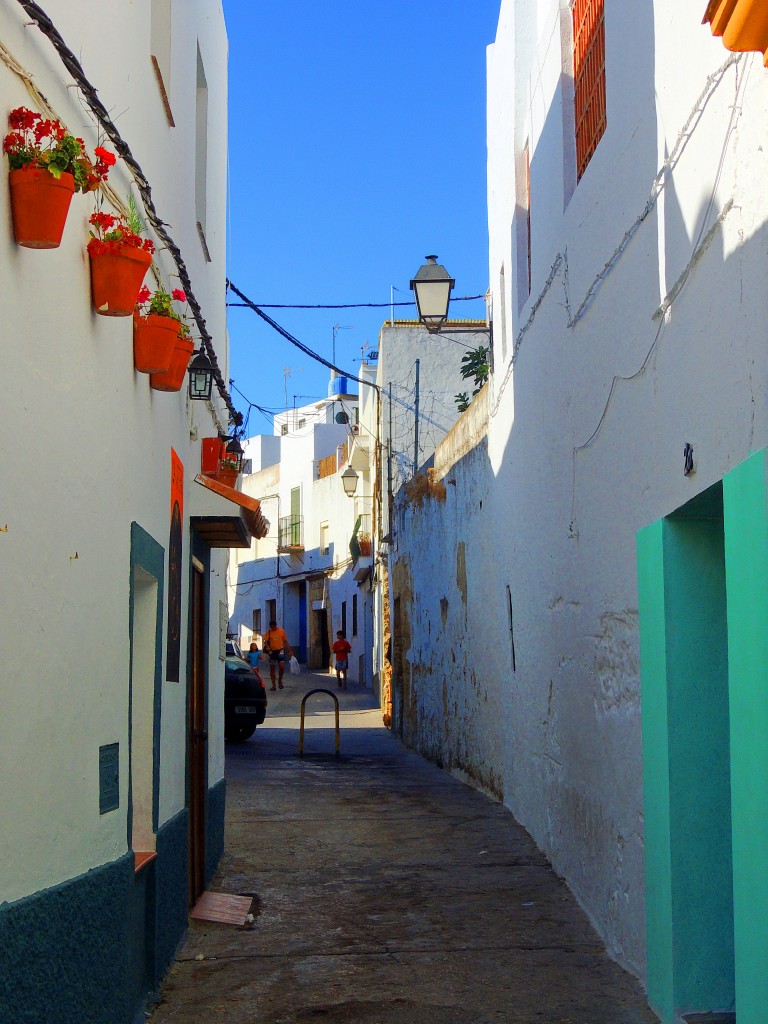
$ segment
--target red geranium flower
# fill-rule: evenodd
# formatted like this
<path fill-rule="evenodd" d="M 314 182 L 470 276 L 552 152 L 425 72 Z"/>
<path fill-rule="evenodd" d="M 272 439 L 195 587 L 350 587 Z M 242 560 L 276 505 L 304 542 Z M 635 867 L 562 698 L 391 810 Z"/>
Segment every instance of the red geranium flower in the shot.
<path fill-rule="evenodd" d="M 94 150 L 95 155 L 99 158 L 99 161 L 109 167 L 113 166 L 116 162 L 116 157 L 114 154 L 100 146 L 96 146 Z"/>
<path fill-rule="evenodd" d="M 186 302 L 186 296 L 185 292 L 181 289 L 174 289 L 171 294 L 173 299 L 177 301 Z"/>
<path fill-rule="evenodd" d="M 76 190 L 86 192 L 96 188 L 100 182 L 106 179 L 110 168 L 115 162 L 115 156 L 99 146 L 95 162 L 88 157 L 83 140 L 68 133 L 59 120 L 52 118 L 46 119 L 40 114 L 20 106 L 8 114 L 9 125 L 13 130 L 5 136 L 3 147 L 9 158 L 9 163 L 12 170 L 30 167 L 46 170 L 58 179 L 65 173 L 73 174 Z"/>

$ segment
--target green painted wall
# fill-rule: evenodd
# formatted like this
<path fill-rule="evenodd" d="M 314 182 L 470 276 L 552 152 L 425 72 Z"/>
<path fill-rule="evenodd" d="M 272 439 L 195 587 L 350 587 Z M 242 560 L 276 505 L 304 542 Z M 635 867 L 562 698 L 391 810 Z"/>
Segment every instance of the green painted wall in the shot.
<path fill-rule="evenodd" d="M 651 526 L 638 536 L 642 675 L 649 1000 L 665 1022 L 672 1022 L 680 1011 L 731 1009 L 734 999 L 729 730 L 725 568 L 721 492 L 719 485 L 669 518 Z"/>
<path fill-rule="evenodd" d="M 725 543 L 728 592 L 734 899 L 736 965 L 736 998 L 739 1024 L 763 1024 L 768 1014 L 768 529 L 765 452 L 759 452 L 727 475 L 723 482 L 726 535 Z"/>
<path fill-rule="evenodd" d="M 646 890 L 647 986 L 649 1003 L 666 1024 L 673 1020 L 673 953 L 672 878 L 670 832 L 669 751 L 667 704 L 666 631 L 664 592 L 663 521 L 658 521 L 640 532 L 637 539 L 640 650 L 642 683 L 642 718 L 645 857 Z"/>

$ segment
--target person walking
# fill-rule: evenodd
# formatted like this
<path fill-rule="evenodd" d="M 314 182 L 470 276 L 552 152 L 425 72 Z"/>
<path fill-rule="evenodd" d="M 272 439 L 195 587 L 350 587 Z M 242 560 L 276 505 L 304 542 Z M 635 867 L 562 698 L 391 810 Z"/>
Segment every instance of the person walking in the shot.
<path fill-rule="evenodd" d="M 337 638 L 333 645 L 333 651 L 336 657 L 336 671 L 338 683 L 338 688 L 347 688 L 348 656 L 352 649 L 350 643 L 346 640 L 345 633 L 340 630 L 336 634 Z"/>
<path fill-rule="evenodd" d="M 249 651 L 245 654 L 245 660 L 250 664 L 252 668 L 258 668 L 259 660 L 259 652 L 257 642 L 251 642 Z"/>
<path fill-rule="evenodd" d="M 282 628 L 278 627 L 276 619 L 269 622 L 269 629 L 262 639 L 263 651 L 269 654 L 271 686 L 271 690 L 276 690 L 276 670 L 279 666 L 278 681 L 279 688 L 283 688 L 283 679 L 286 657 L 294 656 L 289 644 L 286 633 Z"/>

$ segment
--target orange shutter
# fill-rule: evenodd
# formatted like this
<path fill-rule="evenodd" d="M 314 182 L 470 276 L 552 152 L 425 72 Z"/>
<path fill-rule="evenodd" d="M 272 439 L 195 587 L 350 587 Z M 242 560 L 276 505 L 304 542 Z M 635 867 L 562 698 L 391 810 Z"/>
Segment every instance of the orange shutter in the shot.
<path fill-rule="evenodd" d="M 575 108 L 575 119 L 577 162 L 577 176 L 581 177 L 605 130 L 607 121 L 606 110 L 604 6 L 604 0 L 575 0 L 573 13 Z"/>

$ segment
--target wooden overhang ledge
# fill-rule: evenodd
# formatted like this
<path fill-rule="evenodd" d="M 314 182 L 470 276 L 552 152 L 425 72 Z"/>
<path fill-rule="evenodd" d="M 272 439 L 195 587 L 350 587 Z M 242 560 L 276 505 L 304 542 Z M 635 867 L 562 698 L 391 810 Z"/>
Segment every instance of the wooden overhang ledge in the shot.
<path fill-rule="evenodd" d="M 210 547 L 241 548 L 249 548 L 253 538 L 262 539 L 267 535 L 269 525 L 262 515 L 260 501 L 237 490 L 203 474 L 198 474 L 194 480 L 208 491 L 238 506 L 237 515 L 226 514 L 226 506 L 221 507 L 221 514 L 190 515 L 190 525 Z"/>

